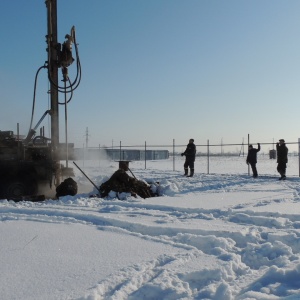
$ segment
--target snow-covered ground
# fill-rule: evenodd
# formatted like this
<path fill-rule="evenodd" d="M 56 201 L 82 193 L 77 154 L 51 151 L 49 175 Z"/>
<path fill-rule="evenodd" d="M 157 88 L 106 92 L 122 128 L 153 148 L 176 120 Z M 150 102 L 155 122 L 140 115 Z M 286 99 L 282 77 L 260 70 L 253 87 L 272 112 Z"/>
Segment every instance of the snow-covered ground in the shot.
<path fill-rule="evenodd" d="M 159 182 L 159 197 L 144 199 L 123 195 L 122 201 L 115 198 L 103 199 L 88 196 L 97 193 L 92 185 L 75 166 L 76 180 L 82 188 L 75 197 L 67 196 L 57 200 L 47 200 L 41 203 L 0 201 L 0 234 L 1 238 L 0 257 L 1 262 L 0 283 L 0 299 L 44 299 L 84 299 L 88 300 L 101 299 L 214 299 L 218 300 L 241 299 L 300 299 L 300 186 L 298 157 L 290 157 L 287 172 L 287 181 L 278 181 L 276 161 L 264 156 L 259 156 L 258 168 L 259 178 L 253 179 L 248 173 L 245 157 L 211 157 L 208 166 L 206 157 L 197 158 L 194 178 L 183 177 L 183 158 L 177 157 L 174 164 L 173 159 L 161 161 L 147 161 L 145 170 L 145 162 L 130 162 L 130 168 L 134 175 L 141 180 Z M 117 162 L 102 161 L 76 162 L 98 186 L 112 175 L 118 168 Z"/>

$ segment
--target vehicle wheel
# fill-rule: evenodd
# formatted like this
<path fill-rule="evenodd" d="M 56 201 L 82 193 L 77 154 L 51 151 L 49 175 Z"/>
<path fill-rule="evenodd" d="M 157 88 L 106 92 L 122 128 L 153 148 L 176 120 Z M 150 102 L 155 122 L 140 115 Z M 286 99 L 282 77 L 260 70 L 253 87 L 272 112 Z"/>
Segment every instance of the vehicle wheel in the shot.
<path fill-rule="evenodd" d="M 27 186 L 24 182 L 17 180 L 15 181 L 9 181 L 6 183 L 5 190 L 6 197 L 10 198 L 14 198 L 21 197 L 21 196 L 28 195 L 28 190 Z"/>

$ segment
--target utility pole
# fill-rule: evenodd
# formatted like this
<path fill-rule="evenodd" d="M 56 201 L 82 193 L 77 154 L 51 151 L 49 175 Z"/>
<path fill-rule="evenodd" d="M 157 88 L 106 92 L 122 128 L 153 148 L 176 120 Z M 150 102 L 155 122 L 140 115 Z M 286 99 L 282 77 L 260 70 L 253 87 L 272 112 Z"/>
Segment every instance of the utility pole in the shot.
<path fill-rule="evenodd" d="M 85 134 L 86 138 L 86 148 L 88 148 L 88 138 L 89 136 L 88 131 L 88 127 L 86 127 L 86 136 Z"/>
<path fill-rule="evenodd" d="M 221 156 L 223 156 L 223 137 L 221 140 Z"/>

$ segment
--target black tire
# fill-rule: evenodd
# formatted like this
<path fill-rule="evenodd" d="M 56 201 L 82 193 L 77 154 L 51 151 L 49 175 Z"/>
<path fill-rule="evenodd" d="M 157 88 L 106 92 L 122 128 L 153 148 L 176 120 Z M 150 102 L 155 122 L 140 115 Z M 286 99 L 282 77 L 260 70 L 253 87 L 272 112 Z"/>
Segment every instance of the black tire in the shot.
<path fill-rule="evenodd" d="M 4 187 L 5 191 L 5 193 L 4 193 L 7 198 L 18 198 L 22 196 L 28 195 L 28 189 L 26 184 L 24 181 L 16 180 L 10 180 L 12 181 L 7 181 Z"/>
<path fill-rule="evenodd" d="M 36 179 L 28 174 L 27 178 L 23 177 L 7 180 L 3 186 L 4 191 L 4 195 L 9 198 L 19 198 L 23 196 L 33 196 L 37 195 L 38 187 L 38 185 Z"/>

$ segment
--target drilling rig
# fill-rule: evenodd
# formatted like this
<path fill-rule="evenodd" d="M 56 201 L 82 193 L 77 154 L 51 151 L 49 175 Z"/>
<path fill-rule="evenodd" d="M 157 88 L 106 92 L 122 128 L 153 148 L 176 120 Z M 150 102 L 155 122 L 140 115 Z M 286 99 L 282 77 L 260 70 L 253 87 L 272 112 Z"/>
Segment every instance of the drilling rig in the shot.
<path fill-rule="evenodd" d="M 38 70 L 35 78 L 34 93 L 30 126 L 27 136 L 21 139 L 18 126 L 16 135 L 13 131 L 0 131 L 0 199 L 19 200 L 27 200 L 42 199 L 42 197 L 35 198 L 44 194 L 48 197 L 53 197 L 55 194 L 55 188 L 61 183 L 63 178 L 74 176 L 73 169 L 68 167 L 68 159 L 73 158 L 74 148 L 74 144 L 68 143 L 67 126 L 67 105 L 71 101 L 74 91 L 79 85 L 81 78 L 81 67 L 76 40 L 75 27 L 71 28 L 70 33 L 65 35 L 65 40 L 62 44 L 58 43 L 57 26 L 57 0 L 45 0 L 47 12 L 47 33 L 46 37 L 47 49 L 47 60 Z M 37 78 L 39 73 L 42 69 L 46 69 L 50 86 L 49 92 L 51 105 L 33 128 L 33 124 L 35 105 L 35 99 Z M 60 144 L 59 135 L 59 107 L 64 108 L 65 118 L 65 142 Z M 49 114 L 51 122 L 51 137 L 45 137 L 44 127 L 39 127 L 44 119 Z M 73 81 L 69 78 L 68 69 L 73 62 L 76 66 L 76 75 Z M 74 60 L 72 55 L 72 49 L 74 45 L 76 55 Z M 59 95 L 63 95 L 63 101 L 59 101 Z M 60 162 L 65 160 L 65 166 Z M 61 74 L 59 77 L 59 69 L 61 69 Z M 59 83 L 60 76 L 62 78 Z"/>

